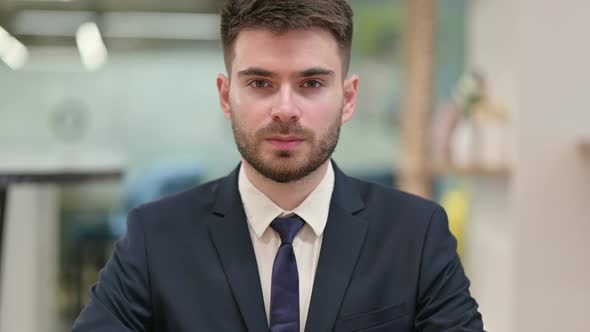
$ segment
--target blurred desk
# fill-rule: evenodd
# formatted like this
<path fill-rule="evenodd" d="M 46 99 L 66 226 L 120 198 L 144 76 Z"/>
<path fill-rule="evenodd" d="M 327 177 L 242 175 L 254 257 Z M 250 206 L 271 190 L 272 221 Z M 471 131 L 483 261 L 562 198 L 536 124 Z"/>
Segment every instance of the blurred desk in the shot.
<path fill-rule="evenodd" d="M 59 233 L 59 185 L 63 184 L 102 180 L 116 180 L 122 177 L 124 166 L 122 159 L 110 154 L 95 154 L 75 155 L 76 158 L 60 159 L 54 156 L 42 157 L 37 154 L 27 154 L 27 158 L 0 158 L 0 332 L 30 332 L 58 330 L 57 313 L 57 292 Z"/>

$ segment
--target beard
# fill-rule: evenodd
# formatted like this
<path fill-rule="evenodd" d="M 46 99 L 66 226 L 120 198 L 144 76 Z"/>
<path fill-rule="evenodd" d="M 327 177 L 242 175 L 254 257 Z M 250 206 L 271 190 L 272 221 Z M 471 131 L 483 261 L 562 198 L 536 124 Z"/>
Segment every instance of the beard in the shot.
<path fill-rule="evenodd" d="M 267 126 L 260 129 L 253 134 L 249 134 L 240 125 L 232 110 L 231 117 L 232 128 L 237 147 L 244 160 L 263 176 L 278 183 L 287 183 L 299 180 L 314 172 L 329 159 L 335 150 L 340 135 L 342 108 L 337 116 L 330 124 L 326 132 L 319 137 L 312 131 L 303 127 L 297 122 L 273 122 Z M 286 135 L 293 136 L 303 139 L 303 144 L 309 144 L 311 148 L 309 152 L 284 150 L 279 149 L 271 152 L 269 156 L 263 156 L 261 149 L 263 142 L 274 135 Z"/>

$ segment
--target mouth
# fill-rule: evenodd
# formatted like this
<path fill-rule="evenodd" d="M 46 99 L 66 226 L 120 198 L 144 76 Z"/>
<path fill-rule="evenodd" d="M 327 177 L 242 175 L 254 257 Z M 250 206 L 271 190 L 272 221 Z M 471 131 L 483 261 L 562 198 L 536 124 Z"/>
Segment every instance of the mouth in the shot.
<path fill-rule="evenodd" d="M 292 149 L 297 147 L 301 145 L 304 141 L 304 139 L 299 137 L 291 136 L 273 136 L 271 137 L 266 139 L 266 141 L 270 143 L 273 147 L 280 149 Z"/>

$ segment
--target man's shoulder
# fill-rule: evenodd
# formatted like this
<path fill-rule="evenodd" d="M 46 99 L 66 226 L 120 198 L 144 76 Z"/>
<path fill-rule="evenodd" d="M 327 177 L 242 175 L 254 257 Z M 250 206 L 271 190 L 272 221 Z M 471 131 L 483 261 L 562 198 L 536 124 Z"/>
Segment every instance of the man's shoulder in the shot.
<path fill-rule="evenodd" d="M 211 211 L 217 197 L 218 188 L 225 178 L 221 178 L 202 184 L 201 184 L 186 190 L 160 198 L 160 199 L 145 203 L 134 208 L 132 212 L 142 217 L 142 219 L 149 219 L 156 220 L 164 218 L 168 220 L 177 219 L 183 216 L 195 216 L 195 214 L 204 213 L 207 211 Z"/>
<path fill-rule="evenodd" d="M 349 177 L 351 182 L 358 190 L 365 205 L 366 209 L 373 212 L 380 213 L 390 216 L 395 216 L 413 220 L 414 222 L 418 220 L 428 221 L 436 211 L 443 208 L 439 204 L 431 200 L 394 188 L 394 187 L 372 182 L 365 181 L 357 178 Z"/>
<path fill-rule="evenodd" d="M 371 182 L 352 177 L 349 177 L 350 181 L 358 188 L 362 198 L 367 204 L 376 203 L 384 203 L 389 206 L 393 205 L 397 207 L 404 206 L 413 209 L 422 209 L 431 210 L 439 207 L 438 203 L 426 198 L 397 189 L 393 187 L 384 185 L 379 183 Z"/>

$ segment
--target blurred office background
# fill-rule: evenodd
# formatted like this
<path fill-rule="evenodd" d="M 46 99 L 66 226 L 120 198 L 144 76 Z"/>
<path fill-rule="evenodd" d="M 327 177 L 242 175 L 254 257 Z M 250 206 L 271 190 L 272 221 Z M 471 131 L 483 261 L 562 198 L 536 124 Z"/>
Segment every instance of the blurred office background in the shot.
<path fill-rule="evenodd" d="M 584 318 L 590 291 L 590 261 L 584 256 L 590 249 L 590 103 L 588 96 L 590 47 L 583 35 L 590 27 L 585 15 L 590 4 L 582 0 L 543 2 L 528 0 L 350 0 L 355 12 L 355 36 L 351 71 L 361 76 L 360 96 L 355 119 L 345 126 L 334 159 L 350 175 L 398 187 L 439 201 L 448 211 L 451 227 L 460 244 L 460 252 L 488 331 L 587 331 Z M 219 110 L 215 76 L 224 71 L 218 28 L 220 1 L 214 0 L 93 0 L 0 0 L 0 248 L 0 332 L 66 331 L 88 298 L 88 291 L 108 257 L 114 241 L 125 232 L 125 213 L 133 206 L 227 174 L 239 160 L 230 127 Z"/>

